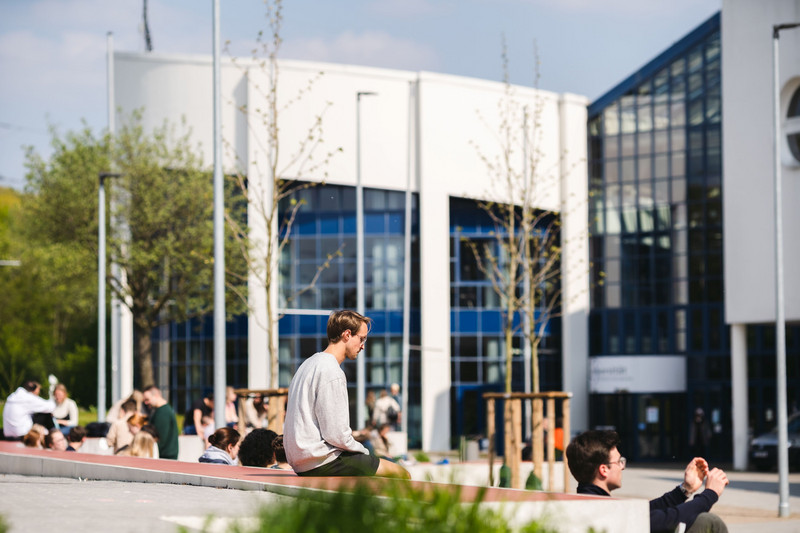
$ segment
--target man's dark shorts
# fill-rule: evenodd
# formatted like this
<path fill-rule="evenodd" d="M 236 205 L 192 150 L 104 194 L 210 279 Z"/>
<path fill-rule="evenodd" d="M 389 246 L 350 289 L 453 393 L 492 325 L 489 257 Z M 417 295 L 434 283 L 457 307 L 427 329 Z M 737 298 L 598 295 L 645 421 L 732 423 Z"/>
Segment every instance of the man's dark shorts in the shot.
<path fill-rule="evenodd" d="M 377 456 L 354 452 L 342 452 L 335 460 L 331 462 L 316 468 L 309 471 L 298 473 L 299 476 L 313 476 L 317 477 L 338 476 L 375 476 L 381 460 Z"/>

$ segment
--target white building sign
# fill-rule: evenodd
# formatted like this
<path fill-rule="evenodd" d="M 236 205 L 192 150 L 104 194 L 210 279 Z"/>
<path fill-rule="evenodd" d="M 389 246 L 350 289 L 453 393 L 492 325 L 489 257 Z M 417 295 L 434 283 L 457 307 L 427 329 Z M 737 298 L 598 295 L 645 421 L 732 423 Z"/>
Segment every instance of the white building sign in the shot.
<path fill-rule="evenodd" d="M 684 356 L 601 356 L 590 358 L 590 392 L 604 394 L 621 392 L 640 393 L 673 393 L 686 391 L 686 361 Z"/>

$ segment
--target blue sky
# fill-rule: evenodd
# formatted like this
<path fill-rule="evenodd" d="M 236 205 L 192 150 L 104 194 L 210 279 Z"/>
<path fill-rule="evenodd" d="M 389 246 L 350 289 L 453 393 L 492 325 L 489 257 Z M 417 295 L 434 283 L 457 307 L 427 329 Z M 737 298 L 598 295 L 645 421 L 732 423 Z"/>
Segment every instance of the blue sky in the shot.
<path fill-rule="evenodd" d="M 720 0 L 283 0 L 283 57 L 413 70 L 425 70 L 495 80 L 502 79 L 501 44 L 504 35 L 508 50 L 511 82 L 526 85 L 534 84 L 534 42 L 541 62 L 539 86 L 550 91 L 575 93 L 597 98 L 720 9 Z M 51 125 L 62 132 L 81 128 L 83 121 L 97 132 L 106 127 L 106 32 L 113 32 L 117 51 L 144 51 L 142 28 L 142 0 L 0 0 L 0 186 L 24 186 L 24 146 L 33 146 L 37 152 L 48 156 Z M 148 0 L 149 24 L 154 52 L 211 54 L 211 0 Z M 236 54 L 248 55 L 259 30 L 267 28 L 263 0 L 221 0 L 221 36 Z"/>

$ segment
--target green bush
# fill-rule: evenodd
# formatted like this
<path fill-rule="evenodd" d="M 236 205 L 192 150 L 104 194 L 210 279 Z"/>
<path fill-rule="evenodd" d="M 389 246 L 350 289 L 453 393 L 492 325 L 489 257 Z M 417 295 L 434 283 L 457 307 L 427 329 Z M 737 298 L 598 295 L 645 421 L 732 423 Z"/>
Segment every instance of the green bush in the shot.
<path fill-rule="evenodd" d="M 498 511 L 481 505 L 486 489 L 482 489 L 474 501 L 465 504 L 461 500 L 461 486 L 452 486 L 445 488 L 431 486 L 416 488 L 405 482 L 391 482 L 384 496 L 376 496 L 375 488 L 368 483 L 360 483 L 352 492 L 313 493 L 314 499 L 298 498 L 286 503 L 263 508 L 254 527 L 236 524 L 229 530 L 234 533 L 288 532 L 295 533 L 351 533 L 355 531 L 380 531 L 384 533 L 422 532 L 427 533 L 503 533 L 513 531 L 506 518 Z M 557 531 L 533 521 L 518 530 L 524 533 L 548 533 Z"/>

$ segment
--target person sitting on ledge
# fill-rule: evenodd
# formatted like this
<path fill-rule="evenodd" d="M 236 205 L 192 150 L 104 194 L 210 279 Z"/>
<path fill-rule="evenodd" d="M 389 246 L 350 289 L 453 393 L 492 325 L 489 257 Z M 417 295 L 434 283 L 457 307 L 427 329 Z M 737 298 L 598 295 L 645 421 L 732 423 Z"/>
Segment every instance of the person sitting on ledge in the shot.
<path fill-rule="evenodd" d="M 350 425 L 348 394 L 346 376 L 340 365 L 347 359 L 355 360 L 364 347 L 372 320 L 349 309 L 331 312 L 327 325 L 328 346 L 322 351 L 311 356 L 300 365 L 290 383 L 284 428 L 284 446 L 289 463 L 299 476 L 376 476 L 410 479 L 410 474 L 402 466 L 369 454 L 366 448 L 354 439 Z"/>
<path fill-rule="evenodd" d="M 717 515 L 708 512 L 718 500 L 728 482 L 725 472 L 717 468 L 709 470 L 705 459 L 697 457 L 692 460 L 685 469 L 683 482 L 670 492 L 650 501 L 650 531 L 654 533 L 675 531 L 680 524 L 686 524 L 686 533 L 727 533 L 727 527 Z M 610 496 L 611 491 L 622 487 L 622 473 L 626 465 L 626 460 L 618 450 L 620 439 L 615 431 L 589 430 L 572 439 L 566 450 L 569 469 L 578 484 L 577 493 L 604 496 Z M 692 500 L 686 500 L 702 487 L 704 478 L 706 489 L 701 493 L 696 494 Z"/>

